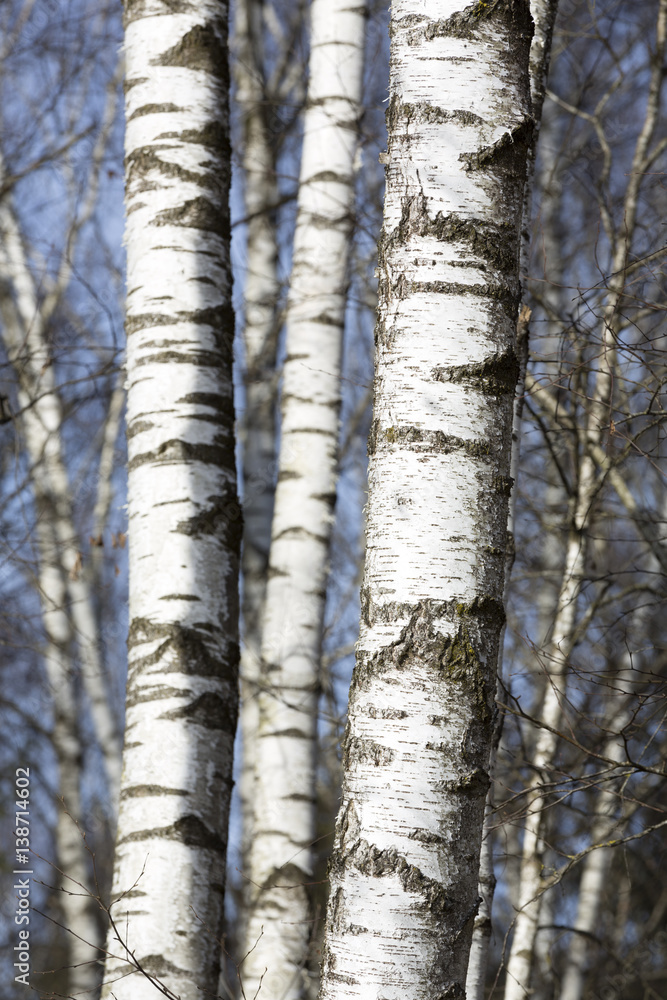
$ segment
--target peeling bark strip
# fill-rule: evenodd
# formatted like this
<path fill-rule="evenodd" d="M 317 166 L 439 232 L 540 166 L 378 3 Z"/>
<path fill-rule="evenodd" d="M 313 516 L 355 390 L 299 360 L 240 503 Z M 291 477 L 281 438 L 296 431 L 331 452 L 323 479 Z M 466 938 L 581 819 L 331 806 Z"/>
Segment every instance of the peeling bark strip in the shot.
<path fill-rule="evenodd" d="M 130 621 L 125 744 L 112 911 L 121 940 L 111 930 L 103 996 L 126 1000 L 153 1000 L 158 990 L 140 971 L 131 975 L 125 945 L 145 970 L 184 1000 L 217 991 L 233 743 L 237 712 L 238 612 L 237 580 L 241 523 L 234 466 L 229 191 L 227 4 L 218 0 L 129 0 L 125 6 L 127 223 L 128 274 L 127 323 L 130 579 Z"/>
<path fill-rule="evenodd" d="M 384 228 L 379 247 L 380 300 L 378 313 L 374 419 L 370 451 L 367 550 L 360 639 L 350 698 L 343 795 L 331 868 L 331 893 L 321 995 L 324 1000 L 453 1000 L 464 997 L 470 939 L 478 903 L 477 876 L 494 708 L 495 672 L 501 633 L 513 395 L 518 369 L 513 345 L 519 294 L 519 250 L 527 150 L 532 127 L 528 67 L 532 28 L 528 0 L 493 0 L 464 8 L 451 0 L 393 0 L 391 30 L 391 87 Z"/>
<path fill-rule="evenodd" d="M 245 996 L 269 1000 L 300 1000 L 308 979 L 308 947 L 314 925 L 310 915 L 307 885 L 312 879 L 311 846 L 315 838 L 315 749 L 320 662 L 329 544 L 336 488 L 341 359 L 354 202 L 354 161 L 358 140 L 365 29 L 365 4 L 355 0 L 313 0 L 311 11 L 311 55 L 291 282 L 286 321 L 286 358 L 283 371 L 281 442 L 261 647 L 263 672 L 255 757 L 255 832 L 246 875 L 252 896 L 241 971 Z"/>

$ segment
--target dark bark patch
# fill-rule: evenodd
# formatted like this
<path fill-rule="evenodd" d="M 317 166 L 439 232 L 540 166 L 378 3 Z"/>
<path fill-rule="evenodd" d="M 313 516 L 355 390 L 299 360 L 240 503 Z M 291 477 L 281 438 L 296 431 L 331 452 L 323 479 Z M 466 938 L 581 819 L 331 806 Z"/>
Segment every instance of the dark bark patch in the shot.
<path fill-rule="evenodd" d="M 476 770 L 459 776 L 456 780 L 438 782 L 437 790 L 441 792 L 455 793 L 468 792 L 485 797 L 491 782 L 488 772 L 482 769 L 476 769 Z"/>
<path fill-rule="evenodd" d="M 395 756 L 394 751 L 387 747 L 370 740 L 357 737 L 352 737 L 348 734 L 343 746 L 342 760 L 344 771 L 356 763 L 371 763 L 376 767 L 381 767 L 391 763 Z"/>
<path fill-rule="evenodd" d="M 168 601 L 169 600 L 181 600 L 197 602 L 202 600 L 199 596 L 189 594 L 172 594 L 160 597 L 160 600 Z"/>
<path fill-rule="evenodd" d="M 158 978 L 162 978 L 166 976 L 182 978 L 190 981 L 192 974 L 190 970 L 180 968 L 174 963 L 168 960 L 164 955 L 156 954 L 152 954 L 138 958 L 138 963 L 145 972 L 154 977 Z"/>
<path fill-rule="evenodd" d="M 439 212 L 435 219 L 429 222 L 420 235 L 432 235 L 447 243 L 466 243 L 475 256 L 504 272 L 515 273 L 518 261 L 519 249 L 519 242 L 515 229 L 506 224 L 494 224 L 479 219 L 461 218 L 454 214 L 443 215 Z"/>
<path fill-rule="evenodd" d="M 177 439 L 171 439 L 161 443 L 156 449 L 134 456 L 128 464 L 129 473 L 147 464 L 161 465 L 176 464 L 192 464 L 196 462 L 217 467 L 222 470 L 233 470 L 234 453 L 232 441 L 207 444 Z M 207 511 L 190 520 L 195 524 L 199 518 L 203 523 L 209 523 L 215 515 Z M 199 534 L 198 530 L 188 528 L 189 521 L 179 523 L 177 529 L 187 534 Z M 225 503 L 232 503 L 236 495 L 234 487 L 230 485 L 228 497 L 223 498 Z M 240 517 L 240 507 L 239 512 L 235 517 Z"/>
<path fill-rule="evenodd" d="M 393 719 L 400 720 L 408 717 L 408 713 L 404 710 L 396 708 L 377 708 L 371 705 L 372 706 L 367 706 L 365 714 L 374 719 Z"/>
<path fill-rule="evenodd" d="M 133 695 L 132 675 L 159 662 L 170 653 L 175 662 L 170 667 L 169 673 L 177 672 L 187 676 L 216 677 L 236 685 L 239 653 L 238 643 L 232 640 L 219 625 L 216 629 L 220 652 L 215 654 L 211 650 L 210 634 L 213 629 L 209 623 L 194 624 L 190 627 L 177 623 L 154 623 L 142 618 L 135 618 L 130 625 L 128 640 L 128 649 L 131 654 L 142 647 L 145 643 L 159 641 L 158 649 L 144 657 L 130 655 L 130 679 L 128 685 L 128 694 Z"/>
<path fill-rule="evenodd" d="M 193 814 L 189 814 L 180 818 L 174 823 L 165 827 L 154 828 L 138 831 L 119 838 L 119 844 L 149 840 L 173 840 L 181 842 L 186 846 L 213 851 L 224 855 L 226 848 L 226 844 L 217 833 L 211 831 L 201 819 Z"/>
<path fill-rule="evenodd" d="M 156 215 L 152 224 L 156 226 L 171 225 L 185 227 L 214 233 L 226 242 L 230 236 L 230 223 L 226 207 L 224 210 L 202 195 L 185 202 L 177 207 L 163 210 Z"/>
<path fill-rule="evenodd" d="M 519 363 L 515 352 L 511 349 L 502 353 L 488 357 L 484 361 L 465 365 L 433 369 L 432 374 L 436 381 L 467 385 L 486 394 L 497 396 L 509 394 L 514 395 L 519 375 Z"/>
<path fill-rule="evenodd" d="M 312 733 L 294 727 L 289 728 L 269 733 L 265 733 L 259 738 L 290 738 L 306 740 L 312 740 Z"/>
<path fill-rule="evenodd" d="M 161 104 L 155 103 L 150 103 L 137 108 L 127 120 L 129 122 L 137 118 L 151 114 L 166 113 L 179 113 L 182 109 L 172 103 L 165 103 Z"/>
<path fill-rule="evenodd" d="M 525 174 L 525 167 L 527 152 L 531 148 L 534 125 L 533 120 L 527 118 L 512 130 L 506 132 L 490 146 L 484 147 L 474 153 L 463 153 L 459 154 L 459 160 L 465 164 L 467 170 L 478 170 L 492 165 L 515 178 L 522 178 Z"/>
<path fill-rule="evenodd" d="M 159 185 L 155 178 L 148 180 L 149 175 L 159 175 L 163 177 L 197 184 L 199 187 L 217 189 L 219 185 L 219 180 L 204 172 L 190 170 L 169 159 L 160 156 L 160 152 L 167 148 L 163 146 L 148 146 L 135 149 L 127 155 L 125 161 L 127 190 L 133 194 L 132 204 L 128 206 L 128 214 L 137 207 L 134 198 L 143 190 L 155 190 Z"/>
<path fill-rule="evenodd" d="M 344 860 L 366 876 L 379 878 L 389 875 L 397 874 L 404 890 L 420 896 L 429 912 L 438 920 L 446 916 L 455 905 L 439 882 L 424 875 L 417 867 L 412 865 L 394 848 L 381 850 L 361 838 L 354 846 Z"/>
<path fill-rule="evenodd" d="M 137 365 L 159 362 L 187 363 L 220 368 L 224 372 L 231 370 L 233 354 L 234 319 L 233 311 L 229 302 L 222 302 L 220 305 L 186 312 L 145 313 L 128 315 L 125 324 L 127 336 L 154 327 L 168 326 L 173 327 L 182 322 L 192 325 L 208 326 L 215 332 L 218 351 L 192 350 L 170 351 L 150 356 L 139 361 Z M 218 260 L 223 263 L 222 256 Z"/>
<path fill-rule="evenodd" d="M 188 519 L 178 522 L 176 530 L 188 536 L 199 538 L 211 535 L 216 536 L 235 553 L 239 551 L 243 525 L 243 513 L 238 501 L 235 486 L 230 483 L 224 494 L 207 498 L 208 506 Z M 225 448 L 225 454 L 229 454 L 229 449 Z"/>
<path fill-rule="evenodd" d="M 493 462 L 493 448 L 490 441 L 466 439 L 437 430 L 430 430 L 414 427 L 382 427 L 379 420 L 373 420 L 368 441 L 368 455 L 372 455 L 383 445 L 400 445 L 411 451 L 446 454 L 461 450 L 472 457 Z"/>
<path fill-rule="evenodd" d="M 403 103 L 398 96 L 394 95 L 391 100 L 396 102 L 394 112 L 396 118 L 404 117 L 408 124 L 414 121 L 438 124 L 450 121 L 457 121 L 472 127 L 484 125 L 484 119 L 470 111 L 451 109 L 445 109 L 425 102 Z"/>
<path fill-rule="evenodd" d="M 397 21 L 393 30 L 402 29 L 410 29 L 409 44 L 416 44 L 421 37 L 430 40 L 439 37 L 473 38 L 478 32 L 480 24 L 492 18 L 503 21 L 514 37 L 522 40 L 524 45 L 529 44 L 533 34 L 533 24 L 530 12 L 529 0 L 474 0 L 476 1 L 446 19 L 436 20 L 418 15 L 409 15 Z"/>
<path fill-rule="evenodd" d="M 163 714 L 161 718 L 170 720 L 183 719 L 188 723 L 198 725 L 207 729 L 218 730 L 228 733 L 233 733 L 236 725 L 237 710 L 236 697 L 231 702 L 212 692 L 207 692 L 189 704 L 178 709 Z"/>
<path fill-rule="evenodd" d="M 404 274 L 399 274 L 389 287 L 385 287 L 387 283 L 384 279 L 379 282 L 378 291 L 380 295 L 390 301 L 405 299 L 415 294 L 428 293 L 461 297 L 471 296 L 497 301 L 513 324 L 516 320 L 520 297 L 520 286 L 518 280 L 508 278 L 504 281 L 467 284 L 460 282 L 436 281 L 409 281 Z"/>
<path fill-rule="evenodd" d="M 154 429 L 155 424 L 145 419 L 136 419 L 136 420 L 129 422 L 127 427 L 126 434 L 127 440 L 129 440 L 137 434 Z"/>
<path fill-rule="evenodd" d="M 154 63 L 163 66 L 181 67 L 193 70 L 201 70 L 216 76 L 220 76 L 224 73 L 227 62 L 227 54 L 226 49 L 217 33 L 211 24 L 198 24 L 191 28 L 172 49 L 166 51 Z"/>
<path fill-rule="evenodd" d="M 231 402 L 229 397 L 218 393 L 194 392 L 181 397 L 177 401 L 177 403 L 191 404 L 191 405 L 207 407 L 215 411 L 219 411 L 223 412 L 228 416 L 233 412 L 231 408 Z"/>
<path fill-rule="evenodd" d="M 186 789 L 178 789 L 152 784 L 125 786 L 120 793 L 120 799 L 139 798 L 149 796 L 156 796 L 173 795 L 186 797 L 191 794 L 191 791 Z"/>
<path fill-rule="evenodd" d="M 262 888 L 267 889 L 272 888 L 297 889 L 306 887 L 313 878 L 307 872 L 293 862 L 285 865 L 279 868 L 275 868 L 263 884 Z"/>
<path fill-rule="evenodd" d="M 409 839 L 422 843 L 439 845 L 446 844 L 446 840 L 441 836 L 425 829 L 418 828 L 413 830 L 409 834 Z"/>

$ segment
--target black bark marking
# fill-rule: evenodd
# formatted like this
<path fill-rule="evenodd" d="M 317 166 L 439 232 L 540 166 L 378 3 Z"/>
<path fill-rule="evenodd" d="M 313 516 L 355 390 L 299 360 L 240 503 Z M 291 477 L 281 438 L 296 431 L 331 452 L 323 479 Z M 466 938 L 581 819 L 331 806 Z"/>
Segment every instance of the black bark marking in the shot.
<path fill-rule="evenodd" d="M 225 546 L 229 546 L 234 553 L 239 554 L 243 525 L 243 512 L 238 500 L 235 485 L 230 483 L 225 494 L 207 497 L 209 506 L 186 520 L 178 522 L 176 530 L 186 535 L 199 538 L 211 535 L 218 537 Z M 223 449 L 227 457 L 233 449 L 231 445 Z"/>
<path fill-rule="evenodd" d="M 363 874 L 372 877 L 381 878 L 388 875 L 397 875 L 404 890 L 420 896 L 426 908 L 439 920 L 449 913 L 456 904 L 450 897 L 439 882 L 424 875 L 417 867 L 412 865 L 394 848 L 382 850 L 360 838 L 344 856 L 345 865 L 351 865 Z"/>
<path fill-rule="evenodd" d="M 127 315 L 125 326 L 128 337 L 149 328 L 164 326 L 176 326 L 179 322 L 210 327 L 216 335 L 216 351 L 210 351 L 194 348 L 190 345 L 179 351 L 168 351 L 137 361 L 138 365 L 155 362 L 184 363 L 215 367 L 223 371 L 229 370 L 233 357 L 234 314 L 230 303 L 223 296 L 221 291 L 221 305 L 185 312 L 147 313 Z"/>
<path fill-rule="evenodd" d="M 534 123 L 531 119 L 526 119 L 510 131 L 504 133 L 496 142 L 473 153 L 461 153 L 459 159 L 466 164 L 466 170 L 477 170 L 492 164 L 503 172 L 509 172 L 515 177 L 524 175 L 527 150 L 531 148 Z"/>
<path fill-rule="evenodd" d="M 171 439 L 161 443 L 156 449 L 134 456 L 127 465 L 130 472 L 147 464 L 163 465 L 170 464 L 192 464 L 197 462 L 223 469 L 233 469 L 234 451 L 233 442 L 224 440 L 210 444 L 203 444 L 177 439 Z M 215 504 L 211 512 L 207 511 L 190 520 L 195 523 L 199 519 L 210 522 L 211 518 L 216 516 L 218 504 L 222 502 L 228 505 L 235 502 L 236 494 L 234 484 L 229 484 L 229 495 L 221 498 L 208 498 Z M 188 530 L 189 520 L 179 523 L 177 530 L 187 534 L 198 534 L 196 530 Z"/>
<path fill-rule="evenodd" d="M 239 654 L 238 642 L 228 639 L 222 627 L 215 629 L 215 636 L 211 635 L 213 628 L 209 623 L 196 623 L 191 626 L 186 626 L 179 623 L 155 623 L 136 617 L 129 626 L 128 649 L 131 654 L 146 643 L 160 641 L 158 648 L 150 654 L 144 656 L 130 655 L 128 694 L 134 695 L 135 689 L 132 680 L 136 674 L 158 663 L 171 651 L 175 661 L 169 667 L 169 673 L 179 673 L 185 676 L 216 677 L 228 681 L 235 687 Z M 213 642 L 221 648 L 213 653 L 209 647 Z"/>
<path fill-rule="evenodd" d="M 236 726 L 237 708 L 237 698 L 230 700 L 224 699 L 214 692 L 209 692 L 203 694 L 194 701 L 187 705 L 161 715 L 160 718 L 169 720 L 184 719 L 189 723 L 213 730 L 221 730 L 227 733 L 233 734 Z"/>
<path fill-rule="evenodd" d="M 202 195 L 185 202 L 177 207 L 166 209 L 156 214 L 151 223 L 156 226 L 171 225 L 192 228 L 213 233 L 220 237 L 224 244 L 229 239 L 230 227 L 227 211 L 223 211 L 206 197 Z"/>
<path fill-rule="evenodd" d="M 436 381 L 467 385 L 484 393 L 497 396 L 507 394 L 514 394 L 519 375 L 519 363 L 514 351 L 510 349 L 502 353 L 487 358 L 483 361 L 460 366 L 440 367 L 433 369 L 432 374 Z"/>
<path fill-rule="evenodd" d="M 171 50 L 166 50 L 153 64 L 164 66 L 179 67 L 194 70 L 201 70 L 219 78 L 226 75 L 227 59 L 227 53 L 224 45 L 211 23 L 194 25 Z"/>
<path fill-rule="evenodd" d="M 182 842 L 185 846 L 208 850 L 225 855 L 226 843 L 217 833 L 210 830 L 199 817 L 190 814 L 180 818 L 174 823 L 167 826 L 148 829 L 134 832 L 118 839 L 118 844 L 151 840 L 173 840 Z"/>
<path fill-rule="evenodd" d="M 154 429 L 155 424 L 148 420 L 144 419 L 136 419 L 129 423 L 127 428 L 126 435 L 127 440 L 129 440 L 137 434 Z"/>
<path fill-rule="evenodd" d="M 421 38 L 429 40 L 439 37 L 473 38 L 479 31 L 480 25 L 494 17 L 505 22 L 505 31 L 510 30 L 514 38 L 523 42 L 524 46 L 529 45 L 533 35 L 533 24 L 528 0 L 478 0 L 448 18 L 440 20 L 434 20 L 423 15 L 410 15 L 393 22 L 391 32 L 408 29 L 410 33 L 409 44 L 414 44 Z"/>
<path fill-rule="evenodd" d="M 370 705 L 365 707 L 365 714 L 374 719 L 389 719 L 400 720 L 408 717 L 408 713 L 406 711 L 396 708 L 377 708 L 374 706 Z"/>
<path fill-rule="evenodd" d="M 376 767 L 381 767 L 391 763 L 395 756 L 394 751 L 388 747 L 384 746 L 369 739 L 348 736 L 344 742 L 342 757 L 343 768 L 347 771 L 357 762 L 364 763 L 370 762 Z"/>
<path fill-rule="evenodd" d="M 166 151 L 166 145 L 146 146 L 133 149 L 127 156 L 125 161 L 127 190 L 133 192 L 134 196 L 145 190 L 156 190 L 160 185 L 156 178 L 149 179 L 150 174 L 158 174 L 165 178 L 170 178 L 196 184 L 200 187 L 217 191 L 219 187 L 219 180 L 207 172 L 192 171 L 160 155 L 161 151 Z M 138 208 L 134 201 L 128 208 L 128 213 Z"/>
<path fill-rule="evenodd" d="M 431 668 L 440 671 L 452 682 L 461 684 L 476 707 L 475 716 L 482 727 L 487 728 L 494 715 L 495 693 L 495 666 L 501 630 L 505 617 L 502 601 L 492 597 L 479 597 L 470 604 L 424 601 L 410 608 L 410 620 L 403 628 L 397 640 L 367 657 L 359 649 L 352 689 L 368 689 L 374 678 L 387 675 L 396 670 L 410 669 L 415 660 L 419 660 Z M 446 616 L 458 618 L 461 623 L 453 635 L 444 635 L 432 626 L 433 619 Z M 385 608 L 376 618 L 392 620 L 407 613 L 407 609 L 396 604 Z M 362 613 L 370 628 L 374 619 L 367 591 L 362 590 L 361 601 Z M 351 738 L 348 731 L 346 742 Z"/>
<path fill-rule="evenodd" d="M 490 441 L 465 439 L 437 430 L 430 430 L 414 427 L 383 427 L 377 418 L 372 423 L 368 441 L 368 455 L 373 455 L 381 446 L 394 445 L 405 447 L 412 451 L 443 454 L 462 451 L 474 458 L 481 459 L 487 464 L 495 463 L 497 457 Z"/>
<path fill-rule="evenodd" d="M 158 599 L 164 601 L 173 600 L 182 600 L 195 602 L 199 602 L 202 600 L 199 596 L 188 594 L 173 594 L 169 595 L 164 595 Z"/>
<path fill-rule="evenodd" d="M 146 784 L 142 785 L 127 786 L 122 789 L 120 795 L 121 800 L 129 798 L 161 795 L 173 795 L 186 797 L 191 794 L 191 790 L 170 788 L 169 787 L 153 784 Z"/>
<path fill-rule="evenodd" d="M 129 122 L 137 118 L 151 114 L 164 113 L 179 113 L 182 109 L 172 103 L 152 103 L 141 106 L 134 111 L 127 120 Z"/>

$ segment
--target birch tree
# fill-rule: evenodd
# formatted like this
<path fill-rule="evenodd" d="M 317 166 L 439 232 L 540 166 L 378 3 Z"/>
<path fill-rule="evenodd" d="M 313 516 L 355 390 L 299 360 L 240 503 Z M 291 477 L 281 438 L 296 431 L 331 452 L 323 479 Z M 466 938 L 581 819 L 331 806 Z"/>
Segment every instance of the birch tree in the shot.
<path fill-rule="evenodd" d="M 524 195 L 520 269 L 522 280 L 527 273 L 530 257 L 531 231 L 531 219 L 536 151 L 549 67 L 554 24 L 559 0 L 533 0 L 531 6 L 534 28 L 529 61 L 532 115 L 534 124 L 532 140 L 529 150 Z M 489 947 L 492 929 L 492 908 L 495 885 L 493 848 L 494 800 L 494 776 L 497 749 L 501 734 L 501 720 L 497 720 L 491 756 L 491 785 L 487 796 L 480 863 L 479 887 L 480 905 L 475 919 L 466 986 L 467 1000 L 483 1000 L 484 996 Z M 523 411 L 523 396 L 528 356 L 530 307 L 524 303 L 520 311 L 517 329 L 516 347 L 519 364 L 519 377 L 514 401 L 512 439 L 511 478 L 515 484 L 519 476 L 521 428 Z M 506 570 L 504 600 L 506 604 L 514 554 L 516 489 L 510 499 L 508 527 L 509 544 Z M 502 647 L 498 671 L 502 673 Z"/>
<path fill-rule="evenodd" d="M 244 0 L 237 5 L 235 19 L 236 57 L 234 63 L 236 93 L 243 124 L 244 207 L 248 222 L 244 297 L 245 399 L 243 442 L 244 534 L 242 569 L 243 577 L 240 729 L 243 737 L 242 766 L 240 784 L 243 829 L 242 864 L 247 857 L 254 826 L 255 751 L 258 722 L 258 687 L 260 667 L 261 619 L 266 585 L 274 495 L 276 380 L 276 356 L 279 328 L 278 310 L 281 288 L 277 269 L 278 259 L 277 234 L 272 214 L 278 202 L 276 155 L 267 126 L 265 71 L 261 41 L 263 36 L 260 6 L 253 0 Z"/>
<path fill-rule="evenodd" d="M 461 6 L 444 0 L 428 6 L 406 0 L 392 6 L 390 88 L 384 228 L 379 250 L 379 294 L 374 415 L 370 451 L 366 568 L 362 596 L 362 619 L 344 748 L 344 784 L 332 862 L 322 997 L 462 997 L 477 901 L 477 877 L 492 728 L 496 662 L 504 615 L 502 605 L 513 392 L 518 373 L 513 337 L 519 298 L 519 250 L 527 149 L 531 134 L 528 58 L 532 30 L 528 3 Z"/>
<path fill-rule="evenodd" d="M 311 9 L 311 57 L 290 291 L 286 320 L 286 358 L 283 369 L 281 440 L 262 640 L 262 689 L 260 693 L 255 788 L 257 822 L 247 876 L 256 890 L 249 917 L 242 977 L 246 994 L 297 998 L 303 996 L 310 931 L 307 883 L 312 876 L 311 846 L 315 835 L 315 754 L 320 661 L 329 542 L 335 497 L 342 341 L 346 301 L 347 265 L 354 205 L 354 169 L 363 67 L 364 6 L 315 0 Z"/>
<path fill-rule="evenodd" d="M 127 422 L 129 452 L 130 619 L 125 748 L 104 998 L 153 998 L 164 988 L 185 1000 L 217 991 L 233 744 L 237 707 L 239 525 L 234 457 L 228 191 L 230 169 L 228 131 L 227 4 L 216 0 L 178 6 L 159 0 L 143 0 L 126 8 L 125 35 L 126 78 Z"/>

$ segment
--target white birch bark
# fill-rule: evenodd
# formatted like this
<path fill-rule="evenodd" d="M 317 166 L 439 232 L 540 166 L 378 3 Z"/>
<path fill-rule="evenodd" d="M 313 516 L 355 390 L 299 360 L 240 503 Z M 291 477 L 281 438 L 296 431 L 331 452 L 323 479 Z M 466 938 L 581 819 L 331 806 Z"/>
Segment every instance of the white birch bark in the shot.
<path fill-rule="evenodd" d="M 362 592 L 362 622 L 345 739 L 343 797 L 333 854 L 322 997 L 398 1000 L 464 997 L 469 948 L 478 901 L 477 880 L 493 721 L 496 664 L 502 625 L 513 394 L 518 371 L 513 339 L 520 293 L 518 277 L 524 180 L 531 132 L 528 63 L 531 28 L 528 2 L 462 6 L 450 0 L 396 0 L 392 6 L 388 168 L 380 267 L 374 420 L 371 434 L 365 580 Z"/>
<path fill-rule="evenodd" d="M 183 1000 L 216 993 L 219 976 L 226 847 L 238 681 L 237 582 L 240 525 L 234 462 L 232 366 L 233 327 L 229 257 L 229 177 L 227 35 L 227 4 L 221 0 L 173 3 L 168 0 L 132 0 L 125 8 L 126 105 L 127 381 L 127 424 L 129 453 L 130 624 L 125 743 L 107 965 L 103 997 L 140 1000 L 161 996 L 156 980 Z"/>
<path fill-rule="evenodd" d="M 546 801 L 542 788 L 554 757 L 565 689 L 568 659 L 574 642 L 578 600 L 585 577 L 585 566 L 589 544 L 588 533 L 594 499 L 601 485 L 593 456 L 602 450 L 613 413 L 613 391 L 616 362 L 615 347 L 622 315 L 625 270 L 631 255 L 636 222 L 639 190 L 650 160 L 650 150 L 658 119 L 662 78 L 662 66 L 667 30 L 667 0 L 660 0 L 657 27 L 657 55 L 654 59 L 645 116 L 638 136 L 621 215 L 613 246 L 608 293 L 602 316 L 600 336 L 601 350 L 594 376 L 586 423 L 581 435 L 581 452 L 576 495 L 554 628 L 546 654 L 549 676 L 540 718 L 544 725 L 538 736 L 533 762 L 533 776 L 527 790 L 528 810 L 524 829 L 519 896 L 519 906 L 507 968 L 505 1000 L 522 1000 L 529 995 L 532 959 L 539 920 L 542 881 L 542 830 Z"/>
<path fill-rule="evenodd" d="M 276 353 L 280 322 L 277 313 L 281 289 L 277 269 L 278 253 L 272 208 L 278 201 L 275 155 L 267 128 L 261 46 L 261 9 L 256 0 L 239 0 L 235 17 L 235 61 L 236 99 L 240 107 L 244 128 L 243 164 L 245 213 L 248 219 L 247 230 L 244 307 L 245 383 L 245 410 L 243 418 L 243 499 L 244 527 L 242 560 L 243 594 L 242 600 L 241 697 L 239 721 L 242 737 L 242 756 L 239 784 L 242 815 L 242 865 L 245 870 L 254 829 L 254 790 L 256 745 L 259 720 L 258 694 L 261 652 L 261 620 L 266 588 L 274 494 L 276 437 Z M 245 897 L 252 888 L 244 882 Z"/>
<path fill-rule="evenodd" d="M 530 7 L 533 20 L 533 36 L 531 42 L 529 66 L 532 115 L 534 124 L 533 135 L 528 154 L 524 193 L 520 272 L 522 278 L 527 274 L 531 248 L 531 221 L 536 152 L 549 67 L 553 30 L 559 0 L 531 0 Z M 484 1000 L 487 964 L 492 931 L 492 913 L 495 884 L 493 846 L 494 793 L 493 784 L 500 731 L 498 727 L 490 762 L 491 785 L 487 797 L 480 863 L 479 889 L 480 903 L 474 926 L 466 985 L 467 1000 Z M 521 310 L 517 333 L 517 349 L 521 370 L 516 392 L 513 415 L 511 476 L 513 484 L 508 522 L 508 532 L 511 548 L 506 569 L 504 603 L 507 603 L 509 580 L 514 557 L 516 486 L 518 477 L 524 385 L 527 365 L 530 310 L 525 305 Z M 502 670 L 502 639 L 498 667 L 499 676 Z"/>
<path fill-rule="evenodd" d="M 492 913 L 496 882 L 494 867 L 494 789 L 493 784 L 502 730 L 502 720 L 498 717 L 497 708 L 489 765 L 490 784 L 485 805 L 478 888 L 480 902 L 474 923 L 466 983 L 466 1000 L 484 1000 L 487 965 L 492 932 Z M 507 604 L 510 576 L 514 560 L 516 489 L 519 467 L 523 398 L 528 352 L 530 309 L 523 305 L 519 313 L 516 342 L 519 372 L 513 408 L 511 465 L 510 466 L 512 489 L 509 502 L 507 548 L 504 586 L 503 603 Z M 504 629 L 500 638 L 498 662 L 499 684 L 502 669 Z M 522 232 L 522 252 L 525 245 Z"/>
<path fill-rule="evenodd" d="M 354 161 L 357 144 L 363 64 L 365 6 L 344 0 L 314 0 L 311 10 L 311 56 L 290 293 L 287 312 L 286 357 L 283 372 L 281 441 L 262 641 L 263 678 L 256 757 L 256 827 L 247 875 L 255 892 L 248 923 L 242 977 L 246 995 L 291 1000 L 303 996 L 310 932 L 307 883 L 312 874 L 311 848 L 315 822 L 315 750 L 320 661 L 329 545 L 335 499 L 342 343 L 354 198 Z"/>

